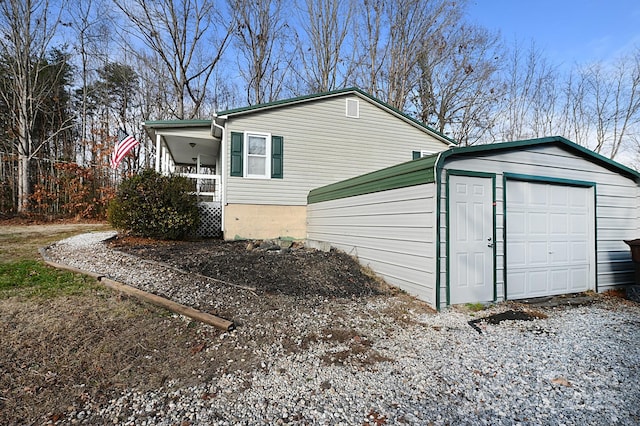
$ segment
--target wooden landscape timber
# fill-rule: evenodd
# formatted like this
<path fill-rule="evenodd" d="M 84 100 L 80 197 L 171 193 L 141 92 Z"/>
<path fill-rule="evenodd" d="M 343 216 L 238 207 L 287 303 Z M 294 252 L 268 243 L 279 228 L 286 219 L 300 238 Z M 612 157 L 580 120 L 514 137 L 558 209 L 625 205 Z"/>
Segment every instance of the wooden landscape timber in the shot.
<path fill-rule="evenodd" d="M 89 276 L 94 278 L 99 282 L 109 288 L 136 298 L 143 301 L 163 308 L 175 313 L 186 316 L 190 318 L 215 327 L 225 331 L 232 331 L 235 327 L 234 322 L 195 309 L 178 303 L 157 295 L 133 287 L 108 278 L 103 275 L 86 271 L 66 265 L 50 261 L 45 258 L 44 262 L 51 267 Z"/>

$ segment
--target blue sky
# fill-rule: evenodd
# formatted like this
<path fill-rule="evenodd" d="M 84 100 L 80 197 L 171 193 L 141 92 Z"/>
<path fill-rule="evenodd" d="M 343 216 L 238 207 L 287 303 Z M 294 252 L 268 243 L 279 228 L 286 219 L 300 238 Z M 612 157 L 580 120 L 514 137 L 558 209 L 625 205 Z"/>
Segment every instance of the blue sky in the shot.
<path fill-rule="evenodd" d="M 532 39 L 545 53 L 548 60 L 558 65 L 569 67 L 575 63 L 582 64 L 600 60 L 607 61 L 625 52 L 629 52 L 634 45 L 640 46 L 640 0 L 470 0 L 469 17 L 471 21 L 493 30 L 499 30 L 505 39 L 511 44 L 516 40 L 525 42 L 526 47 Z"/>

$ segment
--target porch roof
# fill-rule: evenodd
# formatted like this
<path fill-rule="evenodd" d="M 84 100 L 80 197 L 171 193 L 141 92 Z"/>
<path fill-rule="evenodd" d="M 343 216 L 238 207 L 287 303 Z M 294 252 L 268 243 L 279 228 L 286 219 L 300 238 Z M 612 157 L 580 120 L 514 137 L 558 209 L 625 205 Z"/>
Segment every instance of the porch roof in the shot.
<path fill-rule="evenodd" d="M 213 136 L 212 127 L 212 120 L 161 120 L 157 121 L 147 121 L 142 124 L 151 139 L 155 142 L 158 135 L 162 138 L 162 140 L 169 151 L 175 164 L 191 165 L 196 164 L 197 157 L 200 155 L 202 165 L 208 166 L 215 165 L 216 160 L 220 147 L 220 138 Z"/>

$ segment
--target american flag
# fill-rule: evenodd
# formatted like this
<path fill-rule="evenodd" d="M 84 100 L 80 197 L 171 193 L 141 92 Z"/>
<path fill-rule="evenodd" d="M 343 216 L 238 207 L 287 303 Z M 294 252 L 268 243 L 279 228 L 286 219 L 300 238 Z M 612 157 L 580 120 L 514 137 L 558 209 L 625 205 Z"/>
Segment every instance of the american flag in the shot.
<path fill-rule="evenodd" d="M 116 146 L 111 158 L 111 168 L 116 169 L 126 154 L 134 147 L 138 145 L 138 141 L 134 137 L 129 135 L 123 130 L 119 128 L 118 132 L 118 136 L 119 142 Z"/>

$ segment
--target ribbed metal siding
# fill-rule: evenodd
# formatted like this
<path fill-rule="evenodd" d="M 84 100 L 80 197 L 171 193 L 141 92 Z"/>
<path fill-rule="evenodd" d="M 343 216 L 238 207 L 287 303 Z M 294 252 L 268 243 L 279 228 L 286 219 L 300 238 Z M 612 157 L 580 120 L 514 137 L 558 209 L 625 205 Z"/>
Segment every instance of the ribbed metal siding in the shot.
<path fill-rule="evenodd" d="M 308 239 L 327 243 L 357 257 L 361 264 L 368 266 L 387 281 L 435 306 L 435 183 L 427 184 L 362 195 L 310 204 L 307 208 L 308 232 Z"/>
<path fill-rule="evenodd" d="M 640 238 L 640 221 L 638 217 L 640 192 L 637 184 L 630 178 L 608 169 L 555 145 L 539 145 L 515 151 L 496 152 L 492 154 L 465 158 L 450 157 L 444 165 L 444 171 L 451 169 L 496 173 L 496 207 L 497 281 L 498 299 L 504 298 L 504 203 L 504 173 L 511 173 L 596 183 L 596 223 L 597 251 L 596 255 L 598 291 L 604 291 L 615 286 L 633 283 L 633 265 L 630 259 L 629 248 L 622 240 Z M 440 229 L 442 245 L 442 265 L 446 264 L 445 252 L 446 230 L 444 226 Z M 441 268 L 441 282 L 446 283 L 446 268 Z M 444 210 L 444 183 L 442 189 L 442 204 Z M 443 284 L 441 295 L 445 294 Z"/>

